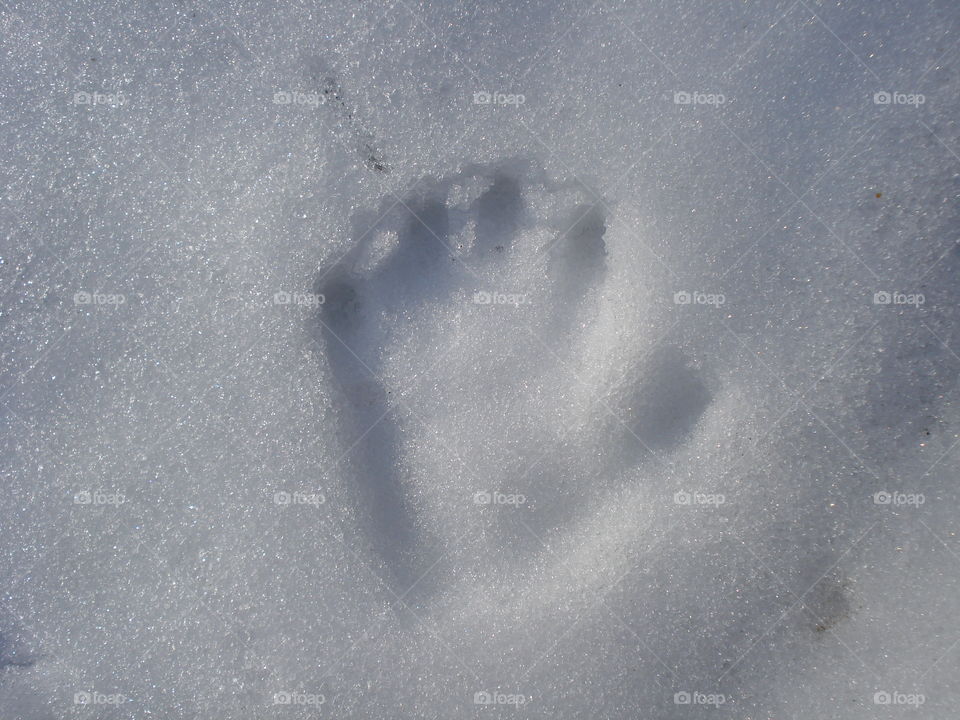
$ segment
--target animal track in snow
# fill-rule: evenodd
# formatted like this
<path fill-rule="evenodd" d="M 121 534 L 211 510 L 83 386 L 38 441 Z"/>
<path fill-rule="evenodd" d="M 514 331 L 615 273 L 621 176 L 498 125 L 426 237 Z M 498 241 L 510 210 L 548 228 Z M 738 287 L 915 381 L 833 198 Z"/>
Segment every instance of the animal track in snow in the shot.
<path fill-rule="evenodd" d="M 491 572 L 536 553 L 538 532 L 570 524 L 587 496 L 615 484 L 623 470 L 676 447 L 691 433 L 710 400 L 710 392 L 679 348 L 669 346 L 647 353 L 639 347 L 628 368 L 612 368 L 621 379 L 612 387 L 594 387 L 579 381 L 568 368 L 582 363 L 589 339 L 588 330 L 605 291 L 609 258 L 605 238 L 609 220 L 605 206 L 574 183 L 553 183 L 532 163 L 515 160 L 491 166 L 471 165 L 450 178 L 423 178 L 402 201 L 386 197 L 378 211 L 355 217 L 356 241 L 345 257 L 321 273 L 316 288 L 326 297 L 317 322 L 328 365 L 342 393 L 345 446 L 356 487 L 357 521 L 399 590 L 443 584 L 445 568 L 476 562 L 479 552 Z M 595 415 L 596 395 L 606 396 L 616 420 Z M 444 548 L 442 561 L 423 548 Z"/>

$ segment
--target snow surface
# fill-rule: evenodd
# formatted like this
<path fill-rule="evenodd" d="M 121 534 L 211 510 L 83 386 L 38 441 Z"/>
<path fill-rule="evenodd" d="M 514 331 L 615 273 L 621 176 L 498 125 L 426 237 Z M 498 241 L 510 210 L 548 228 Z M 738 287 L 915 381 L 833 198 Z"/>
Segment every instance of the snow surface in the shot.
<path fill-rule="evenodd" d="M 0 138 L 3 144 L 0 269 L 0 475 L 0 718 L 54 718 L 955 718 L 960 702 L 958 392 L 960 6 L 953 0 L 719 2 L 715 0 L 269 3 L 4 0 L 1 6 Z"/>

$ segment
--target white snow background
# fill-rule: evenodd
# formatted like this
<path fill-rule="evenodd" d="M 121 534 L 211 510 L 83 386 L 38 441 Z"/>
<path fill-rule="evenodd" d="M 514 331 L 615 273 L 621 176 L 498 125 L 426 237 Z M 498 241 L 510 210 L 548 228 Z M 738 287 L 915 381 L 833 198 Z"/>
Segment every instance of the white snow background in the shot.
<path fill-rule="evenodd" d="M 0 336 L 0 718 L 945 718 L 957 718 L 960 695 L 957 327 L 960 9 L 954 0 L 595 0 L 328 2 L 1 1 Z"/>

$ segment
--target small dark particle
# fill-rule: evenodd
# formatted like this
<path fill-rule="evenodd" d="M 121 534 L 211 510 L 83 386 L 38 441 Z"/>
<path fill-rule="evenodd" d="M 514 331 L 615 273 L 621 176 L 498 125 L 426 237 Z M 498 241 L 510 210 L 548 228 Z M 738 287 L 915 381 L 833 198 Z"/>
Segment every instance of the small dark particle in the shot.
<path fill-rule="evenodd" d="M 879 199 L 880 198 L 882 197 L 882 193 L 881 192 L 877 192 L 875 195 L 875 197 Z"/>

